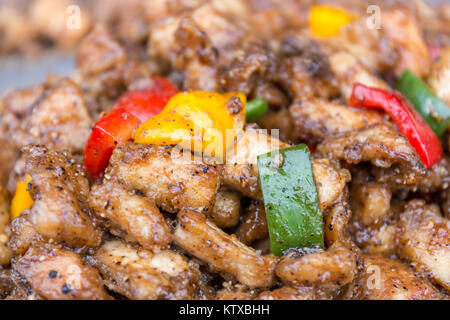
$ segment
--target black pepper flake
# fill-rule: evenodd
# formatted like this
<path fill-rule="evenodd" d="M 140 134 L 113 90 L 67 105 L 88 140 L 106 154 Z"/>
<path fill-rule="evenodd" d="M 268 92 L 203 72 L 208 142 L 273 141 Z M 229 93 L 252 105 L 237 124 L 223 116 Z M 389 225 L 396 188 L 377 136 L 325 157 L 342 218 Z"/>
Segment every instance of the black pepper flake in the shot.
<path fill-rule="evenodd" d="M 62 292 L 63 294 L 67 294 L 71 292 L 71 289 L 69 285 L 68 284 L 64 284 L 62 287 Z"/>
<path fill-rule="evenodd" d="M 50 270 L 49 273 L 49 278 L 52 279 L 56 278 L 57 274 L 58 274 L 57 271 L 54 270 Z"/>

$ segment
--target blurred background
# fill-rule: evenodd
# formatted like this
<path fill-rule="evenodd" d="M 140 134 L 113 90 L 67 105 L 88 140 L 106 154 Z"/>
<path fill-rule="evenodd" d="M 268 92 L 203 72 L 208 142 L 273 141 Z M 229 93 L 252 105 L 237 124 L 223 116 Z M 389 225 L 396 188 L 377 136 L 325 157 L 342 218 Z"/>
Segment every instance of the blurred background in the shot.
<path fill-rule="evenodd" d="M 184 6 L 188 3 L 194 7 L 202 2 L 213 1 L 221 5 L 238 5 L 239 2 L 244 1 L 250 6 L 254 5 L 260 8 L 268 8 L 275 6 L 283 6 L 283 0 L 125 0 L 0 0 L 0 97 L 10 88 L 27 86 L 43 81 L 48 73 L 57 73 L 68 76 L 75 68 L 73 49 L 95 24 L 100 23 L 107 25 L 126 46 L 145 48 L 148 37 L 148 22 L 159 18 L 154 13 L 154 7 L 170 7 L 172 11 L 182 1 Z M 404 1 L 384 0 L 342 0 L 338 1 L 328 0 L 321 1 L 307 0 L 288 0 L 300 2 L 306 9 L 312 4 L 323 3 L 346 7 L 359 12 L 364 11 L 369 4 L 378 4 L 381 8 L 400 3 L 413 7 L 426 34 L 427 41 L 433 46 L 444 46 L 450 44 L 450 0 L 427 1 L 423 0 Z M 298 17 L 300 24 L 308 19 L 306 15 Z M 432 5 L 441 5 L 441 10 L 432 10 Z"/>

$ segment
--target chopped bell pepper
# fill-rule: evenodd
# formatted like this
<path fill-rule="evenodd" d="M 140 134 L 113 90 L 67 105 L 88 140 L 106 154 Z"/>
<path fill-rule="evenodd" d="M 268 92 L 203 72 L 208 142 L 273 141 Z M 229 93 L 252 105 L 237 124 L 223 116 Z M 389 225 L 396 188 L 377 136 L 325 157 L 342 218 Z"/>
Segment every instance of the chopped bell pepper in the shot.
<path fill-rule="evenodd" d="M 258 169 L 269 232 L 272 253 L 278 256 L 282 255 L 287 249 L 323 246 L 324 240 L 323 223 L 318 194 L 312 167 L 309 149 L 305 144 L 299 145 L 275 151 L 258 156 Z"/>
<path fill-rule="evenodd" d="M 353 19 L 352 15 L 341 9 L 329 6 L 321 5 L 316 5 L 311 8 L 310 25 L 311 30 L 314 37 L 321 38 L 325 38 L 332 37 L 338 35 L 342 27 L 346 25 Z"/>
<path fill-rule="evenodd" d="M 434 131 L 438 137 L 442 137 L 445 132 L 450 126 L 450 107 L 446 105 L 443 101 L 436 97 L 428 86 L 424 82 L 409 71 L 405 71 L 396 84 L 396 89 L 400 91 L 413 105 L 415 108 Z"/>
<path fill-rule="evenodd" d="M 150 89 L 139 90 L 128 92 L 119 97 L 112 109 L 121 108 L 128 112 L 139 119 L 142 122 L 159 113 L 173 95 L 177 94 L 179 91 L 176 87 L 164 78 L 156 76 L 152 78 L 152 85 Z"/>
<path fill-rule="evenodd" d="M 419 114 L 400 93 L 395 91 L 391 92 L 376 88 L 369 87 L 356 83 L 353 88 L 349 103 L 350 106 L 356 106 L 382 109 L 389 114 L 391 118 L 395 121 L 401 133 L 406 136 L 413 147 L 414 147 L 420 158 L 427 168 L 431 168 L 435 164 L 442 158 L 443 150 L 439 139 L 430 127 Z"/>
<path fill-rule="evenodd" d="M 268 104 L 264 99 L 260 98 L 255 98 L 247 103 L 246 112 L 246 121 L 249 122 L 254 122 L 258 120 L 262 115 L 268 111 Z"/>
<path fill-rule="evenodd" d="M 22 212 L 28 209 L 32 206 L 34 202 L 28 190 L 27 191 L 28 186 L 32 179 L 31 176 L 27 175 L 24 181 L 18 182 L 16 186 L 16 191 L 11 203 L 10 211 L 11 219 L 18 217 Z"/>
<path fill-rule="evenodd" d="M 152 78 L 153 86 L 148 89 L 128 92 L 121 96 L 114 105 L 112 111 L 108 114 L 100 118 L 94 127 L 89 138 L 83 153 L 83 162 L 86 169 L 94 180 L 101 178 L 103 171 L 107 166 L 112 153 L 116 145 L 122 142 L 132 139 L 133 133 L 138 126 L 144 121 L 160 112 L 164 107 L 172 96 L 178 92 L 177 88 L 163 78 L 157 77 Z"/>
<path fill-rule="evenodd" d="M 234 138 L 243 128 L 245 121 L 246 97 L 240 93 L 232 93 L 222 94 L 211 92 L 195 91 L 180 93 L 171 98 L 162 112 L 156 116 L 149 119 L 145 122 L 135 131 L 134 138 L 135 143 L 162 145 L 180 145 L 184 148 L 197 152 L 207 152 L 206 156 L 222 157 L 227 149 L 233 142 Z"/>

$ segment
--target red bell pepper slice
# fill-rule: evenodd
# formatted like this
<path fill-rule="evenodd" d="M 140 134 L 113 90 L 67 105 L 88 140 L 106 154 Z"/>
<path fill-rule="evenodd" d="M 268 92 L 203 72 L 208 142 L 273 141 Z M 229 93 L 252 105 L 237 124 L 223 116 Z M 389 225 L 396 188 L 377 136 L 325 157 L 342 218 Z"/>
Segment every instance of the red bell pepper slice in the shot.
<path fill-rule="evenodd" d="M 443 152 L 442 146 L 440 141 L 434 132 L 420 115 L 399 92 L 395 91 L 391 92 L 376 88 L 368 87 L 357 83 L 354 84 L 352 94 L 348 102 L 350 106 L 361 106 L 371 108 L 377 108 L 382 109 L 389 114 L 391 118 L 395 121 L 401 133 L 406 136 L 418 154 L 420 158 L 427 168 L 431 168 L 435 164 L 442 158 Z"/>
<path fill-rule="evenodd" d="M 121 108 L 138 118 L 142 122 L 144 122 L 155 115 L 159 113 L 171 97 L 179 92 L 175 86 L 167 80 L 161 77 L 152 77 L 152 85 L 149 89 L 139 90 L 128 92 L 119 97 L 112 109 Z"/>
<path fill-rule="evenodd" d="M 178 89 L 165 79 L 160 77 L 152 78 L 153 84 L 151 88 L 143 90 L 132 91 L 124 94 L 116 101 L 111 112 L 98 120 L 93 129 L 84 150 L 83 157 L 83 162 L 86 169 L 94 180 L 100 179 L 105 168 L 108 166 L 109 160 L 116 145 L 120 143 L 131 139 L 136 128 L 143 122 L 160 112 L 164 108 L 168 101 L 174 94 L 178 93 Z"/>
<path fill-rule="evenodd" d="M 104 169 L 108 166 L 109 160 L 116 145 L 127 140 L 131 139 L 134 130 L 140 125 L 141 121 L 137 118 L 121 108 L 113 110 L 110 114 L 104 116 L 98 121 L 94 127 L 84 150 L 84 166 L 90 174 L 93 179 L 99 179 L 103 173 Z"/>

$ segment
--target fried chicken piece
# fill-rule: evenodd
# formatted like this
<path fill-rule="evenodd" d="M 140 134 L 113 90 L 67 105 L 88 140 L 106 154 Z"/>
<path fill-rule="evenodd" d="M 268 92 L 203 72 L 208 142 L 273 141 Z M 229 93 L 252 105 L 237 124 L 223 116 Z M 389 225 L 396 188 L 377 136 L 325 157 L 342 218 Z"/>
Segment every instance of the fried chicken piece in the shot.
<path fill-rule="evenodd" d="M 357 257 L 355 253 L 337 243 L 326 250 L 319 249 L 315 252 L 303 254 L 293 251 L 283 256 L 276 268 L 276 274 L 282 281 L 294 286 L 312 286 L 317 285 L 325 287 L 341 287 L 351 282 L 356 276 L 358 271 L 356 261 Z"/>
<path fill-rule="evenodd" d="M 157 206 L 168 212 L 176 212 L 181 209 L 189 209 L 206 212 L 212 208 L 216 194 L 219 188 L 219 178 L 221 170 L 219 166 L 200 163 L 192 159 L 172 158 L 173 149 L 168 147 L 136 144 L 126 142 L 116 147 L 110 160 L 110 165 L 105 172 L 105 177 L 112 177 L 117 178 L 119 182 L 124 184 L 127 188 L 140 191 L 155 202 Z"/>
<path fill-rule="evenodd" d="M 175 34 L 175 40 L 179 48 L 175 67 L 180 70 L 183 70 L 184 77 L 183 86 L 184 89 L 208 91 L 218 91 L 217 60 L 217 51 L 212 45 L 211 40 L 205 32 L 199 28 L 195 21 L 191 18 L 185 17 L 180 22 Z"/>
<path fill-rule="evenodd" d="M 39 100 L 44 94 L 46 87 L 44 84 L 39 84 L 22 89 L 16 89 L 9 92 L 5 95 L 4 99 L 5 109 L 12 113 L 18 117 L 24 117 L 30 110 Z"/>
<path fill-rule="evenodd" d="M 450 221 L 442 217 L 438 206 L 426 204 L 424 200 L 411 200 L 407 205 L 399 220 L 399 230 L 397 236 L 398 246 L 397 248 L 400 255 L 414 264 L 417 271 L 424 273 L 436 283 L 450 291 Z"/>
<path fill-rule="evenodd" d="M 367 226 L 382 223 L 389 213 L 392 194 L 390 189 L 385 185 L 373 181 L 373 177 L 368 170 L 363 169 L 358 171 L 353 176 L 351 190 L 351 197 L 352 211 L 356 219 L 361 222 L 363 226 Z"/>
<path fill-rule="evenodd" d="M 317 151 L 323 154 L 329 154 L 335 158 L 340 159 L 352 164 L 369 161 L 376 166 L 384 168 L 389 168 L 393 163 L 398 163 L 411 170 L 424 170 L 423 164 L 420 160 L 414 148 L 412 147 L 407 138 L 397 132 L 394 127 L 385 123 L 381 123 L 367 127 L 361 130 L 353 131 L 326 139 L 317 147 Z"/>
<path fill-rule="evenodd" d="M 275 275 L 274 271 L 277 260 L 273 255 L 267 255 L 263 256 L 259 254 L 253 249 L 238 241 L 236 237 L 228 235 L 211 222 L 207 220 L 204 215 L 191 211 L 181 211 L 178 215 L 179 222 L 174 235 L 175 242 L 188 253 L 208 263 L 210 267 L 213 271 L 220 272 L 233 276 L 241 283 L 251 288 L 267 288 L 272 286 L 275 282 Z"/>
<path fill-rule="evenodd" d="M 242 221 L 239 225 L 236 231 L 237 236 L 240 241 L 247 245 L 252 243 L 257 240 L 265 239 L 269 236 L 267 224 L 266 215 L 263 202 L 258 200 L 253 200 L 249 206 L 246 210 L 246 213 L 243 217 Z"/>
<path fill-rule="evenodd" d="M 78 67 L 85 76 L 95 75 L 110 69 L 120 64 L 124 63 L 127 59 L 127 55 L 125 49 L 115 40 L 104 26 L 96 26 L 89 34 L 88 36 L 84 38 L 76 52 L 76 62 Z"/>
<path fill-rule="evenodd" d="M 350 23 L 342 29 L 337 36 L 326 40 L 326 44 L 330 47 L 330 64 L 333 70 L 340 79 L 345 81 L 340 81 L 340 88 L 342 93 L 347 90 L 342 91 L 344 85 L 353 85 L 344 78 L 340 70 L 346 70 L 350 71 L 347 67 L 358 65 L 356 78 L 369 80 L 371 78 L 367 72 L 369 70 L 381 74 L 390 71 L 394 68 L 398 58 L 397 47 L 388 37 L 383 31 L 383 29 L 369 29 L 367 26 L 367 16 L 365 15 L 359 19 Z M 340 56 L 339 60 L 333 58 L 334 53 L 339 53 Z M 363 64 L 359 64 L 355 58 L 351 58 L 350 55 L 357 58 Z M 342 51 L 347 52 L 345 55 L 340 55 Z M 353 77 L 352 73 L 348 73 L 349 78 Z M 342 68 L 338 65 L 342 63 Z M 339 63 L 338 61 L 343 58 Z"/>
<path fill-rule="evenodd" d="M 365 268 L 354 287 L 350 298 L 358 300 L 437 300 L 443 298 L 439 292 L 426 280 L 416 277 L 413 271 L 405 265 L 400 262 L 388 258 L 384 258 L 380 256 L 364 256 L 364 264 Z"/>
<path fill-rule="evenodd" d="M 154 203 L 149 199 L 127 190 L 120 184 L 105 180 L 102 184 L 93 186 L 89 195 L 89 204 L 97 218 L 101 220 L 111 233 L 137 243 L 147 249 L 158 248 L 166 246 L 171 242 L 172 236 L 169 228 L 159 210 Z"/>
<path fill-rule="evenodd" d="M 266 77 L 266 73 L 268 73 L 275 68 L 276 58 L 274 53 L 261 42 L 254 43 L 248 44 L 241 50 L 236 52 L 236 56 L 229 67 L 228 67 L 220 74 L 220 82 L 222 89 L 226 92 L 241 92 L 249 96 L 254 91 L 259 82 Z"/>
<path fill-rule="evenodd" d="M 412 12 L 398 8 L 394 8 L 394 9 L 383 12 L 382 29 L 386 36 L 396 47 L 398 56 L 398 60 L 394 66 L 394 71 L 396 76 L 400 76 L 405 70 L 411 70 L 415 75 L 422 76 L 428 74 L 430 66 L 430 60 L 428 48 L 418 22 Z"/>
<path fill-rule="evenodd" d="M 341 94 L 346 101 L 350 98 L 353 88 L 354 83 L 360 83 L 370 87 L 374 87 L 386 90 L 391 90 L 388 84 L 380 78 L 375 75 L 371 70 L 360 62 L 358 58 L 364 59 L 364 57 L 356 56 L 344 51 L 339 51 L 331 54 L 329 57 L 330 64 L 333 71 L 338 79 L 338 83 Z"/>
<path fill-rule="evenodd" d="M 450 106 L 450 89 L 448 85 L 450 82 L 450 45 L 441 52 L 438 60 L 432 64 L 430 73 L 428 77 L 428 82 L 433 92 L 449 106 Z"/>
<path fill-rule="evenodd" d="M 83 150 L 90 133 L 91 119 L 87 110 L 81 89 L 70 79 L 65 78 L 60 81 L 38 100 L 38 102 L 30 111 L 23 122 L 22 133 L 17 135 L 12 136 L 17 146 L 21 147 L 30 144 L 43 144 L 48 147 L 60 150 L 66 150 L 73 153 L 80 152 Z"/>
<path fill-rule="evenodd" d="M 23 277 L 31 287 L 34 292 L 47 299 L 54 300 L 96 300 L 111 299 L 103 287 L 102 280 L 97 270 L 89 266 L 84 265 L 80 256 L 74 252 L 54 247 L 44 247 L 34 246 L 29 249 L 26 254 L 13 263 L 13 269 Z"/>
<path fill-rule="evenodd" d="M 222 228 L 227 228 L 232 227 L 238 224 L 240 216 L 241 210 L 241 197 L 237 192 L 224 189 L 220 189 L 216 196 L 214 204 L 212 211 L 208 213 L 209 215 L 218 226 Z"/>
<path fill-rule="evenodd" d="M 201 289 L 199 282 L 199 273 L 197 269 L 189 263 L 179 254 L 169 250 L 164 250 L 157 253 L 142 249 L 138 249 L 130 245 L 117 240 L 112 240 L 103 244 L 101 248 L 88 258 L 89 263 L 99 269 L 104 279 L 104 283 L 109 289 L 119 293 L 130 299 L 145 300 L 152 299 L 194 299 L 198 298 L 197 289 Z"/>
<path fill-rule="evenodd" d="M 318 192 L 321 210 L 323 211 L 339 199 L 346 186 L 346 183 L 351 180 L 351 176 L 348 170 L 343 168 L 339 168 L 338 164 L 329 159 L 321 158 L 312 160 L 312 166 Z"/>
<path fill-rule="evenodd" d="M 311 99 L 306 101 L 302 100 L 296 101 L 289 109 L 289 113 L 293 120 L 294 126 L 292 134 L 295 138 L 308 142 L 308 144 L 314 145 L 321 142 L 325 139 L 334 137 L 338 134 L 340 134 L 355 130 L 361 129 L 367 126 L 382 122 L 383 118 L 382 114 L 377 111 L 368 109 L 354 108 L 320 99 Z"/>
<path fill-rule="evenodd" d="M 327 246 L 330 246 L 339 241 L 343 243 L 348 242 L 350 239 L 347 230 L 347 226 L 352 216 L 352 212 L 349 205 L 348 201 L 349 193 L 347 187 L 342 193 L 338 199 L 329 207 L 323 211 L 324 223 L 324 239 Z"/>
<path fill-rule="evenodd" d="M 103 233 L 96 229 L 88 214 L 87 198 L 89 191 L 89 187 L 85 172 L 80 165 L 74 163 L 73 159 L 69 158 L 65 153 L 53 151 L 41 146 L 29 146 L 24 149 L 26 160 L 25 172 L 31 176 L 30 193 L 34 201 L 27 218 L 37 232 L 47 240 L 52 239 L 58 242 L 62 242 L 72 247 L 91 246 L 99 246 Z"/>
<path fill-rule="evenodd" d="M 8 229 L 7 228 L 7 232 L 9 239 L 7 246 L 12 250 L 15 255 L 23 255 L 29 248 L 33 243 L 38 243 L 43 241 L 42 236 L 38 234 L 32 224 L 28 219 L 29 214 L 29 210 L 27 210 L 18 217 L 12 220 Z"/>

